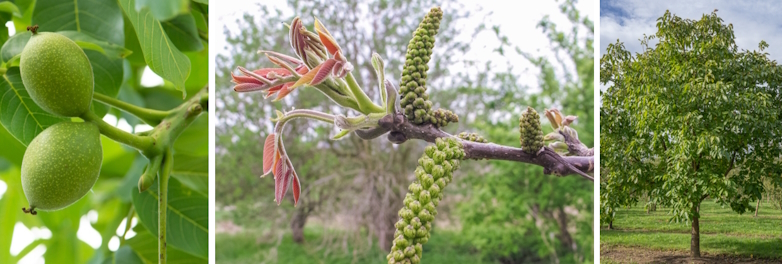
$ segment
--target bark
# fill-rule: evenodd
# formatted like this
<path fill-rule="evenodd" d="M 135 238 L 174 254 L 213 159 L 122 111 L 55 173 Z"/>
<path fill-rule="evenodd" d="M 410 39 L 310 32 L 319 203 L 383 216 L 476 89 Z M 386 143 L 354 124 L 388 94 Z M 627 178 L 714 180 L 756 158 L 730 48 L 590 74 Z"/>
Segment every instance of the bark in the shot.
<path fill-rule="evenodd" d="M 755 212 L 754 217 L 757 217 L 759 209 L 761 199 L 758 199 L 756 207 L 756 211 Z"/>
<path fill-rule="evenodd" d="M 394 236 L 393 237 L 394 231 L 396 229 L 391 228 L 393 229 L 387 229 L 379 230 L 378 237 L 378 243 L 379 247 L 384 249 L 389 248 L 391 247 Z"/>
<path fill-rule="evenodd" d="M 567 229 L 568 225 L 567 226 L 567 222 L 568 217 L 563 208 L 559 207 L 556 211 L 557 215 L 556 219 L 559 227 L 559 238 L 564 247 L 567 248 L 573 252 L 576 252 L 577 248 L 577 245 L 572 238 L 572 237 Z"/>
<path fill-rule="evenodd" d="M 613 221 L 609 221 L 609 230 L 613 230 L 614 229 L 613 226 Z"/>
<path fill-rule="evenodd" d="M 691 257 L 697 258 L 701 257 L 700 250 L 700 246 L 699 225 L 699 218 L 695 217 L 692 222 L 691 243 Z"/>
<path fill-rule="evenodd" d="M 534 164 L 544 168 L 544 174 L 561 176 L 572 175 L 579 175 L 593 181 L 593 177 L 587 175 L 594 172 L 594 156 L 568 156 L 562 157 L 550 148 L 545 147 L 535 153 L 530 154 L 520 148 L 504 146 L 491 143 L 482 143 L 467 141 L 462 141 L 467 159 L 482 159 L 505 160 Z M 371 139 L 388 133 L 388 139 L 395 144 L 400 144 L 412 139 L 417 139 L 432 142 L 437 138 L 453 136 L 430 124 L 422 125 L 415 125 L 409 122 L 403 114 L 399 113 L 385 116 L 379 120 L 377 128 L 356 131 L 357 135 L 363 139 Z M 573 153 L 593 153 L 593 149 L 587 149 L 579 142 L 572 138 L 568 137 L 570 141 L 566 142 L 570 145 L 581 146 Z"/>
<path fill-rule="evenodd" d="M 290 225 L 292 231 L 293 241 L 298 244 L 304 244 L 305 240 L 303 229 L 305 225 L 309 214 L 306 209 L 298 209 L 294 214 Z"/>

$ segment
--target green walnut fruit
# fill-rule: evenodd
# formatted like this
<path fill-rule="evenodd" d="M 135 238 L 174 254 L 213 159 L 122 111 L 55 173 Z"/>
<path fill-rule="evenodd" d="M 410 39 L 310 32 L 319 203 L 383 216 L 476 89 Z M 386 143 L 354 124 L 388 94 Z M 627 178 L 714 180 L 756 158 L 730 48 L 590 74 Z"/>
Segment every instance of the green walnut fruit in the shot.
<path fill-rule="evenodd" d="M 46 211 L 62 209 L 72 204 L 81 198 L 93 187 L 99 175 L 103 156 L 99 130 L 96 124 L 90 123 L 82 123 L 62 122 L 49 127 L 32 140 L 24 155 L 21 170 L 22 187 L 31 209 L 25 211 L 35 214 L 33 210 L 38 209 Z"/>
<path fill-rule="evenodd" d="M 42 32 L 33 35 L 22 51 L 20 61 L 20 72 L 23 83 L 33 101 L 49 113 L 66 117 L 78 117 L 89 110 L 92 99 L 94 87 L 93 72 L 88 57 L 75 42 L 60 34 Z"/>

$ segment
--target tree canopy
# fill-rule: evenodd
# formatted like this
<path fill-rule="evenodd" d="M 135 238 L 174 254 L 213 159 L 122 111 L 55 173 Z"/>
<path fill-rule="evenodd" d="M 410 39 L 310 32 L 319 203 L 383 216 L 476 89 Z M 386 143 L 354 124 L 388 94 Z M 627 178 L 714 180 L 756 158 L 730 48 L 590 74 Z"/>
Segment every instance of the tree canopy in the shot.
<path fill-rule="evenodd" d="M 709 197 L 739 213 L 751 208 L 749 203 L 760 198 L 764 190 L 763 178 L 771 178 L 778 185 L 782 182 L 779 161 L 782 150 L 782 72 L 776 61 L 770 60 L 765 50 L 769 45 L 762 40 L 756 51 L 742 50 L 737 47 L 732 24 L 726 24 L 716 13 L 704 14 L 700 20 L 685 19 L 667 12 L 657 20 L 657 33 L 640 39 L 644 51 L 633 55 L 626 50 L 622 42 L 609 45 L 605 55 L 601 58 L 600 82 L 608 87 L 602 95 L 601 122 L 601 213 L 603 221 L 611 221 L 615 207 L 636 204 L 642 195 L 648 195 L 651 202 L 671 208 L 672 220 L 693 222 L 693 246 L 697 241 L 698 209 L 700 202 Z M 693 254 L 698 252 L 697 247 L 692 247 Z"/>

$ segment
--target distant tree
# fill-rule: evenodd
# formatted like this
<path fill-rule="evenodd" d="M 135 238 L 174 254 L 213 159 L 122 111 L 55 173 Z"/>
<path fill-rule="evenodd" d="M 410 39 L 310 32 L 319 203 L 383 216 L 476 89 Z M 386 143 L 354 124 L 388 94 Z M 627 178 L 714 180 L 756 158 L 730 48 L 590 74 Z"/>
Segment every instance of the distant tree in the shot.
<path fill-rule="evenodd" d="M 607 88 L 602 97 L 601 120 L 601 219 L 611 225 L 615 207 L 635 204 L 642 195 L 648 195 L 652 202 L 669 208 L 673 220 L 690 222 L 692 227 L 691 256 L 700 258 L 699 227 L 699 206 L 708 196 L 740 213 L 752 208 L 750 202 L 759 199 L 764 190 L 763 179 L 771 175 L 780 175 L 782 171 L 779 161 L 782 149 L 782 70 L 764 51 L 769 46 L 762 40 L 758 51 L 740 51 L 736 45 L 732 24 L 724 25 L 722 19 L 714 13 L 703 15 L 700 20 L 683 19 L 667 12 L 657 20 L 657 33 L 641 39 L 643 51 L 632 56 L 621 42 L 610 44 L 601 60 L 600 79 Z M 780 177 L 772 177 L 775 185 L 782 184 Z"/>

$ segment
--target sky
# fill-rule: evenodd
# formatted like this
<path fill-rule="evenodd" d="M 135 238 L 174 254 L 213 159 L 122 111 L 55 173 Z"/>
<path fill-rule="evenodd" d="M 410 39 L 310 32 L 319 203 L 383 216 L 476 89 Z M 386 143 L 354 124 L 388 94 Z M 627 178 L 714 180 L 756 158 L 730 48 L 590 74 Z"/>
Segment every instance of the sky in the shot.
<path fill-rule="evenodd" d="M 697 20 L 705 14 L 709 14 L 718 8 L 717 14 L 724 22 L 733 24 L 738 49 L 757 50 L 760 41 L 765 40 L 770 46 L 767 51 L 772 60 L 782 61 L 782 7 L 782 1 L 737 1 L 719 0 L 715 1 L 671 0 L 658 1 L 642 0 L 600 0 L 600 53 L 603 54 L 608 44 L 615 43 L 618 39 L 624 43 L 626 48 L 633 53 L 639 52 L 641 48 L 639 40 L 645 34 L 650 35 L 656 32 L 656 19 L 664 14 L 667 9 L 679 17 Z"/>
<path fill-rule="evenodd" d="M 561 28 L 569 28 L 570 23 L 564 15 L 559 11 L 559 4 L 563 1 L 497 1 L 475 0 L 462 0 L 458 1 L 473 13 L 470 17 L 461 21 L 456 27 L 470 29 L 464 31 L 457 38 L 471 43 L 471 51 L 463 58 L 481 61 L 491 61 L 494 70 L 501 71 L 507 69 L 508 62 L 514 66 L 514 70 L 520 77 L 519 83 L 535 90 L 538 84 L 539 71 L 522 57 L 511 51 L 502 56 L 493 51 L 497 47 L 499 42 L 492 31 L 488 30 L 474 37 L 472 30 L 484 21 L 489 28 L 493 25 L 499 25 L 502 33 L 508 37 L 509 41 L 524 51 L 536 56 L 543 56 L 555 61 L 554 54 L 550 50 L 551 43 L 536 25 L 545 15 L 550 14 L 550 19 Z M 210 11 L 218 20 L 217 27 L 211 27 L 210 35 L 215 36 L 210 39 L 211 45 L 217 48 L 219 54 L 229 54 L 226 50 L 222 48 L 225 44 L 224 25 L 229 24 L 240 18 L 247 12 L 251 13 L 258 8 L 259 3 L 279 8 L 287 15 L 292 11 L 288 8 L 285 0 L 223 0 L 220 5 L 210 6 Z M 592 21 L 596 20 L 594 0 L 580 0 L 576 5 L 582 16 L 588 16 Z M 460 66 L 455 66 L 451 71 L 459 71 Z M 487 13 L 492 13 L 483 21 Z M 291 55 L 291 51 L 283 51 Z M 420 11 L 420 17 L 425 14 Z M 337 40 L 338 42 L 347 40 Z"/>

